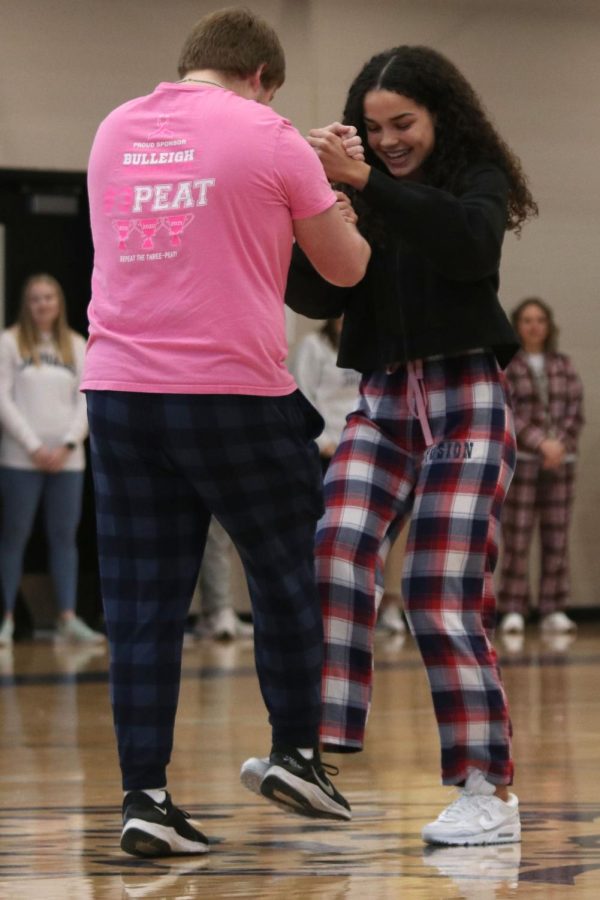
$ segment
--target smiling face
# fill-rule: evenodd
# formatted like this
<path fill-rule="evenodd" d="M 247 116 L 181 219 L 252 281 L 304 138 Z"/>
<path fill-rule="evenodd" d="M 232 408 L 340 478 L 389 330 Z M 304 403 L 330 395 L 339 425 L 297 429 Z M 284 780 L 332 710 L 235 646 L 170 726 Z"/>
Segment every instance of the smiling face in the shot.
<path fill-rule="evenodd" d="M 433 150 L 435 143 L 435 121 L 428 109 L 405 96 L 389 90 L 372 90 L 365 95 L 363 109 L 368 145 L 375 154 L 385 165 L 391 175 L 397 178 L 419 179 L 423 164 Z"/>

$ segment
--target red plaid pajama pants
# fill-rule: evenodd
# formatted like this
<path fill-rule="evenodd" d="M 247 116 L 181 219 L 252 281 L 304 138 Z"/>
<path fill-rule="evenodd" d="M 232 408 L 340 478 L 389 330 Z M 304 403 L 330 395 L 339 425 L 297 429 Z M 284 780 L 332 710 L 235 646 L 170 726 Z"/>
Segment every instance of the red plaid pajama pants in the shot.
<path fill-rule="evenodd" d="M 569 598 L 570 588 L 568 549 L 568 533 L 574 494 L 575 462 L 568 462 L 553 470 L 542 470 L 540 459 L 518 458 L 515 472 L 502 514 L 502 532 L 503 548 L 500 585 L 498 593 L 498 605 L 501 612 L 517 612 L 525 614 L 530 602 L 528 573 L 530 544 L 535 526 L 539 522 L 541 553 L 541 568 L 538 599 L 539 613 L 546 615 L 564 607 Z"/>
<path fill-rule="evenodd" d="M 442 779 L 445 784 L 462 784 L 470 768 L 480 768 L 492 783 L 505 784 L 512 782 L 511 729 L 507 703 L 490 637 L 496 615 L 492 576 L 496 561 L 500 511 L 512 475 L 515 452 L 512 418 L 506 399 L 503 378 L 491 353 L 482 351 L 423 362 L 423 380 L 433 444 L 427 448 L 419 421 L 411 410 L 405 366 L 390 374 L 378 372 L 362 379 L 359 410 L 351 414 L 325 480 L 326 511 L 317 530 L 317 574 L 324 617 L 325 655 L 321 740 L 326 750 L 342 752 L 362 749 L 371 694 L 376 597 L 382 583 L 386 550 L 410 514 L 411 520 L 403 574 L 403 596 L 406 615 L 427 669 L 441 741 Z"/>

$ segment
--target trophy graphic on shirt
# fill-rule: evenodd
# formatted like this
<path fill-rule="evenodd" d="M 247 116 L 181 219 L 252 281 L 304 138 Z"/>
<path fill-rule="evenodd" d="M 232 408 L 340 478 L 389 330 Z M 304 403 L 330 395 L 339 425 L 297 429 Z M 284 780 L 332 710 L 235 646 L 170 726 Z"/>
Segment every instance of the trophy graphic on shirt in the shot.
<path fill-rule="evenodd" d="M 127 249 L 127 241 L 131 233 L 136 227 L 136 220 L 113 220 L 112 224 L 117 233 L 119 241 L 119 249 L 123 250 Z"/>
<path fill-rule="evenodd" d="M 140 231 L 144 238 L 142 245 L 143 249 L 154 249 L 154 237 L 162 224 L 162 220 L 158 218 L 150 218 L 148 219 L 141 219 L 136 221 L 137 229 Z"/>
<path fill-rule="evenodd" d="M 180 236 L 187 226 L 194 218 L 193 214 L 188 213 L 186 214 L 173 215 L 164 217 L 163 221 L 168 230 L 171 246 L 178 247 L 181 245 L 181 238 Z"/>

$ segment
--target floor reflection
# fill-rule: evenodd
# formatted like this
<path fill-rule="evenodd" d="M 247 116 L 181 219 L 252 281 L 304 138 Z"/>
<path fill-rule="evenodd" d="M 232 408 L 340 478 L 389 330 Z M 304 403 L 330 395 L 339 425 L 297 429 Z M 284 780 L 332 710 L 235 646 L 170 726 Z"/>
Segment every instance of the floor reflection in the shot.
<path fill-rule="evenodd" d="M 519 882 L 519 868 L 521 860 L 521 844 L 474 847 L 427 847 L 423 854 L 423 862 L 437 871 L 439 875 L 447 877 L 461 891 L 460 896 L 466 900 L 485 900 L 495 898 L 501 889 L 516 890 Z"/>

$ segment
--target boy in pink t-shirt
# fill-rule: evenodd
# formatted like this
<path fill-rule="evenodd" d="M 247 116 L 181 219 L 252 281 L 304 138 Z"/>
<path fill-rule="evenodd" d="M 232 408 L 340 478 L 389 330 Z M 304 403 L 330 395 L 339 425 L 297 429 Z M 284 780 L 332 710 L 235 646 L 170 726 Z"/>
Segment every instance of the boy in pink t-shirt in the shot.
<path fill-rule="evenodd" d="M 284 364 L 287 353 L 282 300 L 291 253 L 294 220 L 316 216 L 337 201 L 315 153 L 295 129 L 267 106 L 253 103 L 233 92 L 202 81 L 160 84 L 151 95 L 134 100 L 112 112 L 99 128 L 91 154 L 88 177 L 95 260 L 90 308 L 90 335 L 83 389 L 166 393 L 286 395 L 296 387 Z"/>
<path fill-rule="evenodd" d="M 318 746 L 323 624 L 314 579 L 313 546 L 315 526 L 322 510 L 318 453 L 314 440 L 324 424 L 287 372 L 283 296 L 294 237 L 324 278 L 346 287 L 362 279 L 370 252 L 344 199 L 338 204 L 315 153 L 291 125 L 268 107 L 284 76 L 284 55 L 273 29 L 248 11 L 228 9 L 203 18 L 185 43 L 179 65 L 181 82 L 160 84 L 153 93 L 119 106 L 99 127 L 89 161 L 89 194 L 95 252 L 88 349 L 82 387 L 87 393 L 96 501 L 101 582 L 111 654 L 111 693 L 124 791 L 122 849 L 143 856 L 207 852 L 207 838 L 171 801 L 165 787 L 177 705 L 184 627 L 211 515 L 219 520 L 237 547 L 247 575 L 253 611 L 257 671 L 272 730 L 272 749 L 266 775 L 253 787 L 264 796 L 305 816 L 349 820 L 351 807 L 331 783 L 320 760 Z M 339 125 L 337 138 L 351 148 L 354 137 Z"/>

